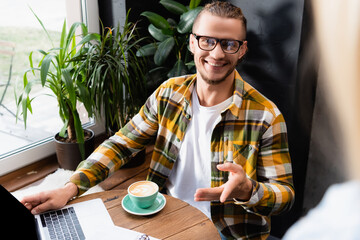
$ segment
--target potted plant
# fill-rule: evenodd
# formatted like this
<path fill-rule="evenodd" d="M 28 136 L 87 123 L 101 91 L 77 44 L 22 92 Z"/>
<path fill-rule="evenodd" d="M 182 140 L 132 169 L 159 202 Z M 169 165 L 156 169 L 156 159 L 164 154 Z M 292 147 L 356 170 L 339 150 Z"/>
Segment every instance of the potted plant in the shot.
<path fill-rule="evenodd" d="M 199 5 L 202 0 L 190 0 L 188 7 L 182 4 L 172 0 L 161 0 L 159 3 L 172 13 L 180 17 L 178 20 L 170 18 L 166 19 L 157 13 L 146 11 L 141 14 L 141 15 L 146 17 L 150 22 L 148 27 L 148 31 L 155 41 L 140 48 L 137 53 L 137 56 L 153 56 L 153 60 L 156 66 L 149 72 L 157 77 L 162 76 L 167 78 L 196 72 L 195 71 L 195 66 L 192 55 L 188 48 L 188 44 L 189 34 L 191 33 L 194 20 L 202 8 Z"/>
<path fill-rule="evenodd" d="M 80 44 L 82 44 L 82 48 L 79 53 L 73 60 L 80 63 L 75 73 L 76 76 L 81 76 L 86 79 L 87 86 L 90 91 L 91 98 L 95 100 L 96 114 L 104 116 L 107 132 L 111 135 L 125 125 L 127 121 L 137 113 L 145 102 L 147 97 L 146 80 L 146 59 L 136 56 L 136 52 L 142 39 L 137 37 L 136 30 L 136 24 L 128 22 L 129 11 L 127 14 L 125 23 L 121 32 L 119 26 L 115 29 L 101 27 L 103 28 L 101 34 L 91 33 L 84 37 Z"/>
<path fill-rule="evenodd" d="M 87 34 L 87 27 L 82 23 L 74 23 L 67 32 L 65 19 L 62 29 L 60 43 L 59 47 L 46 50 L 36 50 L 41 54 L 42 58 L 35 66 L 33 59 L 34 50 L 29 54 L 30 69 L 26 70 L 23 77 L 23 90 L 17 99 L 17 108 L 18 106 L 17 117 L 21 112 L 26 129 L 27 113 L 28 111 L 32 113 L 32 108 L 31 103 L 34 98 L 30 97 L 31 90 L 34 85 L 40 83 L 42 87 L 50 89 L 58 101 L 59 115 L 64 124 L 59 133 L 55 135 L 57 157 L 60 167 L 68 169 L 74 170 L 80 161 L 86 158 L 94 149 L 94 133 L 88 130 L 84 133 L 77 108 L 78 101 L 84 105 L 89 117 L 93 117 L 93 103 L 85 81 L 80 77 L 74 76 L 78 63 L 70 60 L 76 55 L 75 31 L 81 27 L 84 36 Z M 52 44 L 53 43 L 48 33 L 40 19 L 33 12 Z M 71 150 L 68 153 L 66 146 L 69 146 Z M 85 136 L 88 136 L 89 141 L 85 141 Z"/>
<path fill-rule="evenodd" d="M 120 30 L 119 24 L 117 28 L 102 28 L 101 34 L 91 33 L 84 37 L 80 43 L 83 46 L 73 60 L 79 63 L 74 75 L 83 77 L 87 83 L 91 98 L 95 101 L 95 109 L 96 115 L 104 116 L 105 124 L 105 128 L 109 136 L 113 135 L 129 121 L 140 109 L 145 102 L 148 96 L 147 87 L 147 59 L 142 57 L 137 57 L 136 52 L 140 46 L 140 42 L 144 39 L 138 37 L 135 24 L 128 21 L 130 10 L 129 10 L 126 17 L 124 27 Z M 133 167 L 145 162 L 145 148 L 135 156 L 136 160 L 128 163 L 125 167 Z"/>

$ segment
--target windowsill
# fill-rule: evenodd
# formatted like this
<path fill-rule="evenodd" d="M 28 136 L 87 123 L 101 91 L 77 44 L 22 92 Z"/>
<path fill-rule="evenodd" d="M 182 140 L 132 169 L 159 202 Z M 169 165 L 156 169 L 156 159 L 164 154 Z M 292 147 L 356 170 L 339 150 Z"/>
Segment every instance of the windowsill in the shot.
<path fill-rule="evenodd" d="M 56 171 L 59 167 L 55 154 L 40 160 L 39 161 L 17 170 L 0 177 L 0 184 L 4 187 L 11 192 L 17 190 L 37 181 Z M 106 134 L 101 134 L 95 138 L 95 144 L 96 146 L 100 144 L 106 138 Z"/>
<path fill-rule="evenodd" d="M 47 176 L 49 174 L 55 171 L 59 166 L 56 159 L 56 155 L 55 154 L 51 156 L 29 165 L 25 167 L 12 172 L 0 177 L 0 184 L 4 187 L 9 191 L 14 191 L 24 187 Z"/>

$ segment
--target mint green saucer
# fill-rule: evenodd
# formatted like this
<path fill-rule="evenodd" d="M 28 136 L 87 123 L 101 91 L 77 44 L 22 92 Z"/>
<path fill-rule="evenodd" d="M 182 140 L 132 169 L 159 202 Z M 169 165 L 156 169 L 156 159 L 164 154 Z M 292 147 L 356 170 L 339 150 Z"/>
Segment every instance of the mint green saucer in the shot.
<path fill-rule="evenodd" d="M 154 214 L 162 210 L 166 204 L 166 200 L 164 196 L 160 193 L 158 193 L 157 197 L 154 203 L 151 207 L 144 209 L 138 207 L 133 204 L 128 195 L 125 196 L 122 201 L 122 206 L 124 210 L 131 214 L 144 216 Z"/>

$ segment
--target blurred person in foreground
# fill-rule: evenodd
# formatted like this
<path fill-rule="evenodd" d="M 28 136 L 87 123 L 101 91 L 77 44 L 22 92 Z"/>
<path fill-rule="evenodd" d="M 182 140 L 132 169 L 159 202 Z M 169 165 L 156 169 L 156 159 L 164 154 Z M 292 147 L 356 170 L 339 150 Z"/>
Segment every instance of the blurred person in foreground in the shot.
<path fill-rule="evenodd" d="M 283 116 L 275 105 L 242 79 L 235 67 L 247 52 L 246 29 L 246 20 L 240 8 L 226 2 L 214 2 L 205 6 L 194 22 L 189 44 L 194 57 L 197 74 L 172 78 L 162 84 L 149 98 L 139 113 L 122 129 L 99 146 L 91 156 L 80 164 L 68 183 L 63 188 L 26 197 L 21 201 L 33 214 L 64 206 L 72 197 L 79 195 L 108 177 L 131 159 L 132 156 L 155 140 L 154 150 L 147 179 L 157 183 L 161 189 L 170 195 L 181 199 L 198 208 L 212 220 L 219 231 L 223 239 L 266 239 L 270 232 L 270 216 L 287 210 L 293 205 L 294 193 L 291 162 L 288 147 L 286 126 Z"/>
<path fill-rule="evenodd" d="M 340 184 L 335 184 L 328 189 L 319 205 L 313 209 L 304 217 L 292 226 L 284 236 L 283 240 L 324 239 L 360 240 L 360 161 L 358 152 L 360 141 L 360 30 L 360 0 L 347 0 L 343 1 L 333 0 L 315 0 L 313 4 L 318 45 L 321 56 L 321 62 L 324 73 L 323 83 L 329 92 L 328 99 L 332 104 L 339 126 L 345 155 L 343 161 L 348 174 L 348 181 Z"/>

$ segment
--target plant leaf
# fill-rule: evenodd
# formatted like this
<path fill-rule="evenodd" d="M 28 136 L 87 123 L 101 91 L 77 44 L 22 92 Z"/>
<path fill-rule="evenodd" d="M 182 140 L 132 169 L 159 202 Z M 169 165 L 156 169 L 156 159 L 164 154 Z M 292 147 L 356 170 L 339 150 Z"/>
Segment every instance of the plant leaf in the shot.
<path fill-rule="evenodd" d="M 172 18 L 168 18 L 167 20 L 172 28 L 176 28 L 177 26 L 177 22 Z"/>
<path fill-rule="evenodd" d="M 79 46 L 80 46 L 84 44 L 94 40 L 100 42 L 101 40 L 101 36 L 97 33 L 92 33 L 90 34 L 89 34 L 82 38 L 80 42 L 76 45 Z"/>
<path fill-rule="evenodd" d="M 67 35 L 66 30 L 66 20 L 64 20 L 63 26 L 61 34 L 60 45 L 58 61 L 59 61 L 59 65 L 62 66 L 63 64 L 66 48 L 65 50 L 65 45 L 66 33 Z"/>
<path fill-rule="evenodd" d="M 183 61 L 180 59 L 178 59 L 171 70 L 169 72 L 167 76 L 167 77 L 172 78 L 170 77 L 181 76 L 187 74 L 187 68 Z"/>
<path fill-rule="evenodd" d="M 191 32 L 193 23 L 196 17 L 199 13 L 201 11 L 202 7 L 197 7 L 197 8 L 190 10 L 187 12 L 181 15 L 179 23 L 177 28 L 178 32 L 183 34 L 185 33 L 189 33 Z"/>
<path fill-rule="evenodd" d="M 38 49 L 37 51 L 42 54 L 45 55 L 49 54 L 44 51 L 45 50 Z M 52 48 L 54 49 L 50 49 L 53 50 L 57 48 Z"/>
<path fill-rule="evenodd" d="M 79 145 L 80 152 L 81 154 L 82 160 L 85 160 L 85 155 L 84 138 L 84 130 L 83 130 L 79 115 L 77 110 L 75 109 L 71 112 L 73 113 L 75 129 L 77 142 Z"/>
<path fill-rule="evenodd" d="M 42 27 L 42 28 L 46 34 L 48 38 L 51 43 L 51 44 L 54 48 L 54 46 L 53 42 L 48 32 L 44 26 L 43 22 L 42 22 L 36 14 L 31 7 L 29 7 L 31 11 L 37 19 L 40 24 Z"/>
<path fill-rule="evenodd" d="M 167 38 L 169 37 L 163 34 L 161 29 L 156 28 L 153 24 L 151 24 L 148 26 L 148 30 L 150 34 L 150 35 L 158 41 L 162 42 L 163 41 Z"/>
<path fill-rule="evenodd" d="M 66 136 L 66 132 L 68 124 L 68 120 L 67 118 L 64 122 L 64 124 L 59 133 L 59 136 L 65 138 Z"/>
<path fill-rule="evenodd" d="M 75 88 L 73 84 L 73 80 L 68 69 L 63 69 L 62 72 L 63 80 L 65 83 L 66 88 L 69 96 L 69 99 L 71 103 L 72 109 L 76 109 L 76 95 Z"/>
<path fill-rule="evenodd" d="M 150 22 L 156 27 L 160 29 L 166 29 L 170 28 L 170 24 L 168 23 L 166 19 L 158 14 L 148 11 L 144 11 L 146 12 L 141 13 L 141 16 L 143 16 L 147 17 Z"/>
<path fill-rule="evenodd" d="M 30 66 L 32 69 L 34 68 L 33 65 L 33 58 L 32 60 L 33 51 L 31 51 L 29 55 L 29 60 Z M 35 74 L 34 70 L 32 70 L 33 75 L 35 75 Z M 24 81 L 24 85 L 27 85 L 25 83 Z M 24 79 L 25 81 L 25 78 Z"/>
<path fill-rule="evenodd" d="M 191 0 L 189 4 L 189 8 L 192 9 L 197 8 L 195 7 L 199 7 L 198 6 L 201 2 L 201 0 Z"/>
<path fill-rule="evenodd" d="M 163 64 L 169 55 L 173 48 L 175 44 L 175 41 L 173 37 L 169 37 L 171 38 L 168 38 L 159 44 L 157 51 L 155 52 L 154 59 L 155 64 L 159 66 Z"/>
<path fill-rule="evenodd" d="M 185 65 L 189 68 L 191 68 L 195 66 L 195 62 L 193 61 L 189 61 L 191 62 L 187 62 Z"/>
<path fill-rule="evenodd" d="M 80 22 L 76 22 L 72 24 L 67 35 L 66 40 L 66 46 L 65 44 L 64 49 L 67 50 L 70 45 L 72 40 L 73 40 L 74 36 L 75 36 L 76 30 L 79 26 L 83 26 L 84 24 Z"/>
<path fill-rule="evenodd" d="M 40 72 L 41 79 L 41 83 L 44 88 L 46 81 L 46 80 L 48 73 L 51 62 L 54 55 L 49 54 L 45 56 L 42 61 Z"/>
<path fill-rule="evenodd" d="M 173 28 L 165 29 L 163 29 L 161 30 L 163 34 L 167 36 L 167 37 L 172 36 L 174 36 L 174 29 L 176 29 L 176 27 Z"/>
<path fill-rule="evenodd" d="M 138 57 L 144 57 L 154 55 L 157 49 L 157 44 L 155 43 L 151 43 L 149 44 L 148 44 L 144 46 L 137 50 L 136 55 Z"/>
<path fill-rule="evenodd" d="M 90 94 L 87 87 L 82 82 L 78 82 L 77 85 L 77 87 L 79 91 L 79 98 L 82 103 L 83 103 L 88 114 L 88 117 L 92 117 L 93 115 L 93 107 L 92 107 L 94 104 L 90 96 Z"/>
<path fill-rule="evenodd" d="M 28 102 L 30 102 L 29 99 L 29 97 L 25 97 L 27 98 L 22 98 L 22 109 L 24 124 L 26 130 L 27 116 Z"/>
<path fill-rule="evenodd" d="M 175 14 L 179 15 L 183 14 L 183 13 L 188 11 L 188 9 L 182 4 L 178 2 L 171 0 L 161 0 L 159 3 L 163 5 L 167 10 Z"/>

